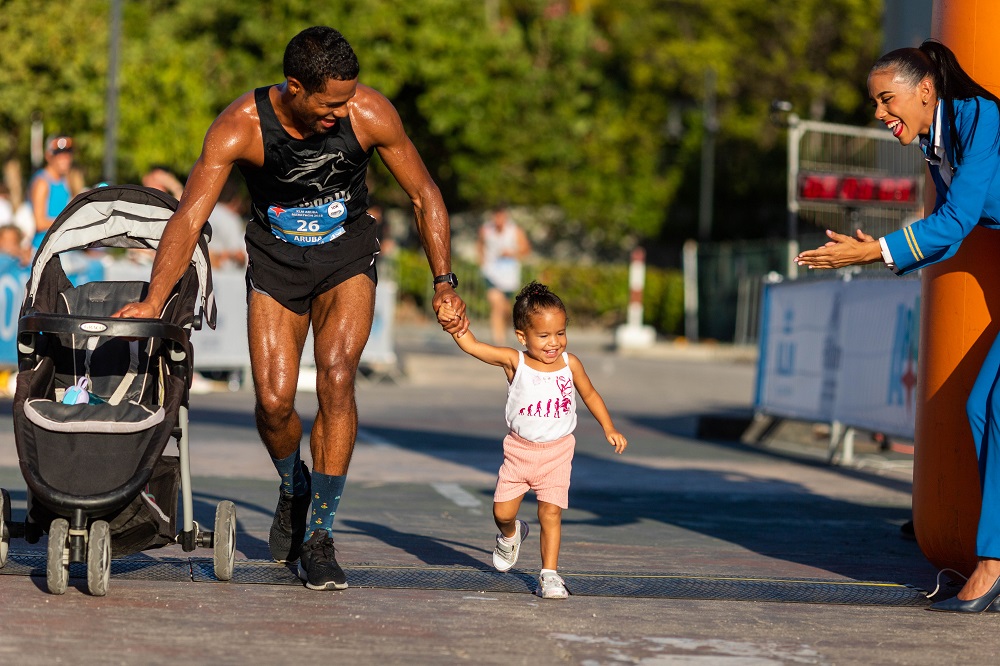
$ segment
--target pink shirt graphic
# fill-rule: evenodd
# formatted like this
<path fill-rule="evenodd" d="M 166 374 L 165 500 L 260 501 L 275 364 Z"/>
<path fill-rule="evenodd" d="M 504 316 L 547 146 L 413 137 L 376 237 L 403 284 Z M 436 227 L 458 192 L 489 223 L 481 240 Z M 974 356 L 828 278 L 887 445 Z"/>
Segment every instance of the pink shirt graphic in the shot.
<path fill-rule="evenodd" d="M 519 362 L 513 378 L 508 388 L 508 396 L 506 408 L 506 420 L 511 431 L 523 438 L 538 443 L 554 441 L 572 433 L 577 423 L 575 393 L 567 352 L 563 352 L 564 368 L 550 372 L 542 372 L 528 367 L 524 361 L 523 352 L 519 351 Z"/>

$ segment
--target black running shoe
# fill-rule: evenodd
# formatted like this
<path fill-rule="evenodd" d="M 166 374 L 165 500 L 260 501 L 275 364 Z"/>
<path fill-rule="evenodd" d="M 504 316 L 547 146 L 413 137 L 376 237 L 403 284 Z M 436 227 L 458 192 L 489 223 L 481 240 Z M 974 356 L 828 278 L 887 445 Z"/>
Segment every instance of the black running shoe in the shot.
<path fill-rule="evenodd" d="M 289 494 L 279 491 L 279 498 L 269 535 L 268 543 L 272 557 L 279 562 L 292 562 L 299 558 L 302 544 L 304 540 L 311 498 L 311 476 L 305 463 L 300 463 L 302 473 L 305 478 L 307 490 L 304 495 L 298 496 Z"/>
<path fill-rule="evenodd" d="M 334 542 L 326 530 L 317 530 L 306 543 L 302 545 L 301 556 L 298 566 L 298 576 L 305 581 L 305 587 L 312 590 L 341 590 L 348 587 L 345 574 L 337 562 L 335 556 Z"/>

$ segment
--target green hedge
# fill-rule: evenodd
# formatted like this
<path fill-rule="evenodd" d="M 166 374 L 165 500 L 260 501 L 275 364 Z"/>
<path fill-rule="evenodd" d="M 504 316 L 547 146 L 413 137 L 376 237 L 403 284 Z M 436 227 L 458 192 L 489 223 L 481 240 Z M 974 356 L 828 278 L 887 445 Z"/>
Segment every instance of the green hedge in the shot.
<path fill-rule="evenodd" d="M 625 322 L 629 296 L 627 263 L 592 265 L 538 261 L 524 267 L 523 276 L 525 282 L 535 279 L 545 284 L 563 299 L 572 323 L 580 325 L 612 327 Z M 683 330 L 683 279 L 680 271 L 647 267 L 643 303 L 644 323 L 653 327 L 662 335 L 680 335 Z M 399 249 L 389 261 L 381 263 L 383 274 L 394 274 L 398 284 L 400 298 L 411 301 L 422 311 L 430 312 L 430 302 L 433 295 L 430 272 L 422 251 Z M 484 297 L 485 286 L 476 265 L 456 258 L 453 262 L 453 269 L 460 277 L 459 291 L 466 303 L 470 317 L 478 319 L 488 316 L 488 307 Z"/>

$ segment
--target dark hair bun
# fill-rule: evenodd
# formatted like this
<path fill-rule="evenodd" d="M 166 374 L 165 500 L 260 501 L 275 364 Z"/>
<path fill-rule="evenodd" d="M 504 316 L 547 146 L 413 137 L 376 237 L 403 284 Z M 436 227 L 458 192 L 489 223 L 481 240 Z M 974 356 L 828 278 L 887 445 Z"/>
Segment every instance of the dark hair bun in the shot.
<path fill-rule="evenodd" d="M 532 281 L 524 286 L 517 297 L 518 299 L 526 297 L 538 297 L 550 293 L 548 287 L 536 281 Z"/>

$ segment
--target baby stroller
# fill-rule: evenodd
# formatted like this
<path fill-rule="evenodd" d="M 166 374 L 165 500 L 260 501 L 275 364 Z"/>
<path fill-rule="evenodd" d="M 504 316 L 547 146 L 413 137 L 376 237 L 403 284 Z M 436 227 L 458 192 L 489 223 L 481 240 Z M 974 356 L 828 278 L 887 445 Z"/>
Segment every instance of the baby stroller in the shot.
<path fill-rule="evenodd" d="M 184 551 L 212 546 L 216 578 L 231 579 L 235 555 L 235 506 L 229 500 L 218 503 L 213 532 L 202 531 L 194 520 L 190 475 L 187 414 L 193 362 L 190 334 L 204 322 L 214 328 L 216 315 L 207 243 L 211 233 L 207 225 L 185 274 L 177 284 L 160 319 L 115 319 L 110 316 L 127 303 L 141 300 L 148 290 L 148 281 L 95 281 L 74 286 L 67 277 L 61 254 L 95 248 L 156 249 L 166 222 L 178 204 L 172 197 L 148 188 L 127 185 L 94 189 L 77 196 L 55 220 L 34 258 L 19 319 L 17 345 L 19 369 L 12 411 L 19 465 L 28 489 L 28 509 L 25 523 L 12 524 L 9 493 L 0 492 L 0 568 L 5 564 L 10 536 L 20 536 L 32 544 L 48 531 L 46 575 L 49 592 L 60 595 L 67 590 L 70 562 L 86 562 L 88 591 L 97 597 L 107 594 L 112 557 L 180 542 Z M 183 504 L 183 530 L 175 534 L 178 483 Z M 177 438 L 179 454 L 175 457 L 162 455 L 170 437 Z"/>

